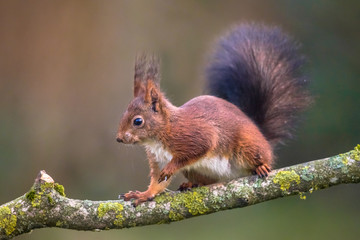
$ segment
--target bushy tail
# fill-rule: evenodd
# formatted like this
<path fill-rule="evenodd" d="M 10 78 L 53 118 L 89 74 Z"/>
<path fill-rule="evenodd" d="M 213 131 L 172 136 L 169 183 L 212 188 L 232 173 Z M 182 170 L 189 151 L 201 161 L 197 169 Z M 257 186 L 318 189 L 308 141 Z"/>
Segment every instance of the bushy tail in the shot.
<path fill-rule="evenodd" d="M 244 24 L 236 26 L 227 34 L 218 41 L 206 70 L 207 87 L 210 94 L 224 99 L 236 105 L 257 124 L 267 139 L 274 145 L 292 136 L 292 130 L 297 119 L 297 114 L 305 108 L 311 102 L 306 87 L 307 81 L 301 73 L 301 69 L 305 58 L 297 53 L 299 46 L 278 28 L 254 24 Z"/>

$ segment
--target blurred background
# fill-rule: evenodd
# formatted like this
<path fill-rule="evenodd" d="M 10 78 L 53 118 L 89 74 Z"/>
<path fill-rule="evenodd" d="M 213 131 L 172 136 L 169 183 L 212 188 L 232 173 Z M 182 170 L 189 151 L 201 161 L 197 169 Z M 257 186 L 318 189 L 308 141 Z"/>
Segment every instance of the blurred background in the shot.
<path fill-rule="evenodd" d="M 98 200 L 116 199 L 118 194 L 133 190 L 145 190 L 148 184 L 148 166 L 144 151 L 141 147 L 130 147 L 119 144 L 114 140 L 118 122 L 132 96 L 133 66 L 136 53 L 146 49 L 158 53 L 162 59 L 162 88 L 173 103 L 179 105 L 202 93 L 204 63 L 212 42 L 234 23 L 245 21 L 256 21 L 280 26 L 303 44 L 302 50 L 309 60 L 305 70 L 312 81 L 311 86 L 316 102 L 306 114 L 303 123 L 299 126 L 297 138 L 278 151 L 277 168 L 326 157 L 348 151 L 360 142 L 360 90 L 359 86 L 360 66 L 359 54 L 360 50 L 360 2 L 356 1 L 250 1 L 219 1 L 168 1 L 164 0 L 144 1 L 100 1 L 88 0 L 20 1 L 0 1 L 0 204 L 10 201 L 28 191 L 40 169 L 44 169 L 58 182 L 64 185 L 68 196 L 72 198 Z M 305 201 L 296 196 L 280 199 L 241 209 L 227 211 L 170 224 L 94 233 L 59 229 L 41 229 L 22 236 L 17 239 L 240 239 L 358 239 L 360 232 L 360 185 L 342 185 L 310 194 Z M 179 176 L 171 188 L 176 189 L 183 179 Z"/>

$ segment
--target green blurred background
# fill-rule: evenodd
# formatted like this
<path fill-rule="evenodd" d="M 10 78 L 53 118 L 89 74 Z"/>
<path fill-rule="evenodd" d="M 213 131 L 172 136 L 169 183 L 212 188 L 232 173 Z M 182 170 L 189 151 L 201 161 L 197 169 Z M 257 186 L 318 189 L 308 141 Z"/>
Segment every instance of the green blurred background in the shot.
<path fill-rule="evenodd" d="M 129 147 L 116 143 L 115 136 L 118 122 L 132 96 L 133 64 L 136 53 L 144 49 L 159 53 L 163 61 L 162 76 L 162 88 L 173 103 L 179 105 L 191 98 L 201 94 L 203 82 L 202 74 L 206 56 L 213 40 L 233 24 L 242 21 L 257 21 L 281 26 L 303 44 L 303 51 L 309 59 L 306 72 L 312 80 L 311 89 L 317 101 L 305 115 L 305 120 L 298 130 L 297 138 L 278 151 L 277 168 L 329 156 L 349 150 L 360 142 L 360 89 L 359 85 L 360 67 L 360 1 L 204 1 L 168 1 L 164 0 L 148 1 L 72 1 L 68 0 L 54 1 L 8 1 L 2 0 L 0 7 L 0 205 L 25 193 L 31 186 L 39 170 L 44 169 L 58 182 L 65 185 L 67 195 L 72 198 L 99 200 L 116 199 L 117 195 L 132 190 L 144 190 L 148 183 L 148 167 L 143 148 Z M 231 210 L 167 225 L 141 227 L 132 229 L 105 231 L 99 233 L 54 229 L 39 229 L 18 239 L 241 239 L 358 239 L 360 234 L 360 185 L 343 185 L 310 194 L 304 202 L 296 196 L 264 203 L 242 209 Z M 171 188 L 175 189 L 183 179 L 179 176 Z"/>

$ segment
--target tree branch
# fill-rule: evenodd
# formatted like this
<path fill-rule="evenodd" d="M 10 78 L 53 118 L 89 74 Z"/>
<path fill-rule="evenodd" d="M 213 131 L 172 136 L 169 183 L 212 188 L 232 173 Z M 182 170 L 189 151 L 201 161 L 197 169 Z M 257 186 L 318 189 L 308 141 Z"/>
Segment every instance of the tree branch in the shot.
<path fill-rule="evenodd" d="M 278 198 L 298 194 L 304 199 L 306 193 L 344 183 L 360 183 L 360 144 L 355 149 L 349 152 L 328 158 L 305 163 L 272 171 L 270 175 L 264 179 L 254 176 L 245 177 L 223 184 L 200 187 L 184 193 L 176 192 L 167 192 L 159 195 L 152 201 L 141 204 L 135 208 L 131 203 L 122 200 L 102 201 L 78 200 L 67 198 L 61 185 L 54 183 L 53 179 L 43 171 L 40 172 L 29 192 L 14 200 L 0 206 L 0 239 L 9 239 L 37 228 L 54 227 L 81 230 L 99 230 L 116 229 L 171 222 L 228 209 L 243 207 Z"/>

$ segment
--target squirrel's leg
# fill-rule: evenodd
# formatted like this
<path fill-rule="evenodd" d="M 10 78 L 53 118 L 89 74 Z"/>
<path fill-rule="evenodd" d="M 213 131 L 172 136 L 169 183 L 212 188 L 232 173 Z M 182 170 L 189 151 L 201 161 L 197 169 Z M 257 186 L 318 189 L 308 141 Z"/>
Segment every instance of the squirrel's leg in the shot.
<path fill-rule="evenodd" d="M 249 145 L 241 144 L 240 142 L 241 161 L 247 165 L 253 173 L 257 174 L 260 177 L 267 177 L 271 170 L 271 166 L 273 159 L 272 150 L 269 144 L 265 141 L 260 141 L 263 139 L 255 139 L 257 143 L 261 144 L 259 145 L 255 144 L 255 140 L 253 144 Z"/>
<path fill-rule="evenodd" d="M 147 190 L 143 192 L 135 191 L 131 191 L 123 195 L 122 198 L 126 201 L 133 199 L 135 199 L 134 205 L 136 206 L 143 202 L 145 202 L 151 200 L 158 194 L 164 191 L 170 183 L 171 182 L 169 179 L 160 183 L 159 184 L 158 180 L 160 176 L 160 169 L 158 164 L 155 160 L 155 156 L 149 152 L 147 154 L 149 162 L 150 168 L 150 178 L 151 176 L 150 184 Z"/>
<path fill-rule="evenodd" d="M 273 152 L 272 147 L 259 130 L 254 124 L 249 124 L 240 129 L 239 130 L 239 138 L 235 147 L 234 145 L 234 152 L 238 154 L 235 155 L 239 165 L 247 169 L 248 169 L 249 173 L 253 172 L 260 177 L 266 177 L 271 170 L 271 166 L 273 161 Z"/>

